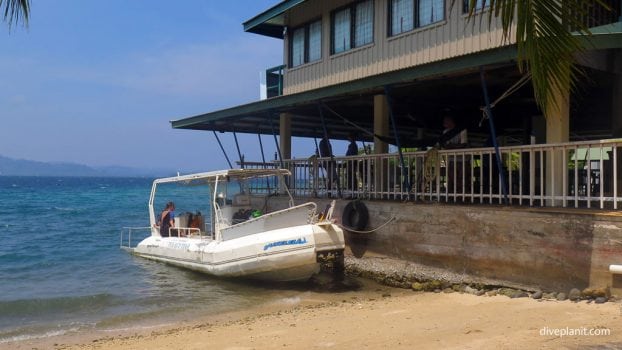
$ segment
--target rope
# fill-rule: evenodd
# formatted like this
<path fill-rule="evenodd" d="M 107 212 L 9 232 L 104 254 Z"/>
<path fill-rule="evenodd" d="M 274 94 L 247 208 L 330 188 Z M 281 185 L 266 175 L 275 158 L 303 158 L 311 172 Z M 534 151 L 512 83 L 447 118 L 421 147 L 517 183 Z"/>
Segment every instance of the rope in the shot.
<path fill-rule="evenodd" d="M 368 135 L 373 137 L 374 135 L 373 133 L 358 125 L 344 117 L 335 111 L 327 105 L 325 103 L 321 103 L 322 108 L 323 107 L 333 114 L 341 119 L 347 124 L 351 126 Z"/>
<path fill-rule="evenodd" d="M 509 88 L 500 96 L 494 101 L 490 105 L 491 109 L 495 107 L 500 102 L 517 91 L 521 88 L 528 82 L 531 77 L 531 73 L 524 75 L 513 85 Z M 488 118 L 485 107 L 480 107 L 480 110 L 482 110 L 483 115 L 480 121 L 479 126 L 481 127 L 483 120 Z"/>
<path fill-rule="evenodd" d="M 388 220 L 388 221 L 373 229 L 365 231 L 361 231 L 353 229 L 349 227 L 340 224 L 336 224 L 341 228 L 351 232 L 363 234 L 372 233 L 384 227 L 396 219 L 395 215 Z"/>

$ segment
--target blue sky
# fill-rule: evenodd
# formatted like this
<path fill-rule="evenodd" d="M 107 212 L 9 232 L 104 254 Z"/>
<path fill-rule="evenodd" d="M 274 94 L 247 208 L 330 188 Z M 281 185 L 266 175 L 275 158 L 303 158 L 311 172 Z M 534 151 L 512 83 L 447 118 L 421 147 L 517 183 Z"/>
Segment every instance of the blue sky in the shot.
<path fill-rule="evenodd" d="M 173 130 L 168 121 L 253 101 L 259 99 L 259 71 L 282 63 L 282 41 L 244 32 L 241 23 L 275 4 L 279 0 L 186 0 L 179 2 L 159 0 L 117 0 L 95 1 L 73 0 L 40 1 L 34 0 L 29 29 L 15 28 L 9 33 L 6 23 L 0 23 L 0 155 L 43 161 L 66 161 L 96 166 L 109 165 L 172 169 L 184 172 L 225 168 L 227 164 L 210 132 Z M 256 135 L 241 135 L 241 148 L 247 160 L 260 160 Z M 293 156 L 305 157 L 313 153 L 312 140 L 294 139 Z M 225 134 L 223 140 L 231 158 L 237 158 L 232 135 Z M 263 136 L 267 154 L 273 157 L 275 148 L 272 136 Z"/>

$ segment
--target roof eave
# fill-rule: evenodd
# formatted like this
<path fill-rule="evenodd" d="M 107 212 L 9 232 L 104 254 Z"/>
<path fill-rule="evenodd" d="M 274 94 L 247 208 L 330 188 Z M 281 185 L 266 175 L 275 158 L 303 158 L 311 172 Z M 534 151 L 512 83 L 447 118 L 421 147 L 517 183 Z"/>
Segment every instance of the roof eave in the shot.
<path fill-rule="evenodd" d="M 268 21 L 282 14 L 288 10 L 302 3 L 307 0 L 285 0 L 263 12 L 248 20 L 243 23 L 244 32 L 250 32 L 271 37 L 283 39 L 283 25 L 268 24 Z"/>

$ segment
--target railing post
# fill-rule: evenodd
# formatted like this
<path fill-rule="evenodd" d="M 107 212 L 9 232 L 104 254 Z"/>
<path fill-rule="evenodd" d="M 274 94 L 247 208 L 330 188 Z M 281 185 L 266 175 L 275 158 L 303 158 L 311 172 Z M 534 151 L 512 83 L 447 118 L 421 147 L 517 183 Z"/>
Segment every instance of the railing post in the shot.
<path fill-rule="evenodd" d="M 562 188 L 563 186 L 562 194 L 563 196 L 562 205 L 564 208 L 567 207 L 567 193 L 568 181 L 567 176 L 568 178 L 568 173 L 567 156 L 566 147 L 562 147 L 562 167 L 563 171 L 562 176 Z"/>
<path fill-rule="evenodd" d="M 587 208 L 591 208 L 591 186 L 592 182 L 591 173 L 591 148 L 588 144 L 587 153 L 587 204 Z"/>
<path fill-rule="evenodd" d="M 613 154 L 613 195 L 614 209 L 617 210 L 618 208 L 617 202 L 618 200 L 618 195 L 617 197 L 618 191 L 618 174 L 617 149 L 617 145 L 612 146 Z"/>
<path fill-rule="evenodd" d="M 578 162 L 578 149 L 575 145 L 574 152 L 574 190 L 575 198 L 574 202 L 575 208 L 578 208 L 579 188 L 579 184 L 578 179 L 579 181 Z"/>
<path fill-rule="evenodd" d="M 600 209 L 604 208 L 604 181 L 603 154 L 603 147 L 601 146 L 599 147 L 600 151 L 600 158 L 599 171 L 599 175 L 598 180 L 599 178 L 599 184 L 600 188 L 599 189 L 600 205 Z"/>

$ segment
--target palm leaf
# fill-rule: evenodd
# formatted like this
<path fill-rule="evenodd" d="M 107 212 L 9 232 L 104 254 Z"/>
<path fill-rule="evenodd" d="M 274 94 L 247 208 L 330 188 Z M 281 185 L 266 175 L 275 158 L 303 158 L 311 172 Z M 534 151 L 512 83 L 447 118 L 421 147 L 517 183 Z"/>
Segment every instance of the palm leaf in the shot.
<path fill-rule="evenodd" d="M 531 74 L 534 93 L 536 101 L 547 118 L 552 106 L 559 109 L 560 100 L 555 96 L 568 96 L 568 92 L 573 90 L 578 79 L 582 72 L 575 63 L 575 55 L 585 49 L 581 36 L 591 36 L 586 19 L 589 15 L 589 10 L 595 6 L 601 6 L 607 10 L 611 10 L 603 1 L 599 0 L 486 0 L 490 7 L 488 14 L 489 24 L 495 18 L 500 18 L 503 30 L 504 39 L 508 39 L 512 31 L 515 30 L 518 59 L 518 67 L 521 72 Z M 469 18 L 473 18 L 476 14 L 476 0 L 469 0 L 468 5 Z"/>
<path fill-rule="evenodd" d="M 30 0 L 0 0 L 0 13 L 3 13 L 3 18 L 8 24 L 10 28 L 20 22 L 27 26 L 28 22 L 30 13 Z"/>

